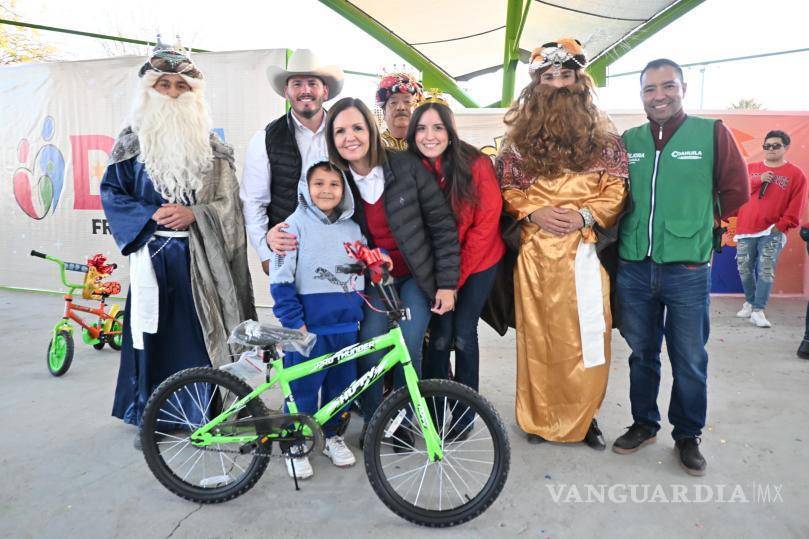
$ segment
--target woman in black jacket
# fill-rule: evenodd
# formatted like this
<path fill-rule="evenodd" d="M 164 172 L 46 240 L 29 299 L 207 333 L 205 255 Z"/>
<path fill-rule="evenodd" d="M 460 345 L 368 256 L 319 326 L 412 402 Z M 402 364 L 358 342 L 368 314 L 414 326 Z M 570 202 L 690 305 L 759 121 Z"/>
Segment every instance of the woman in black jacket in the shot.
<path fill-rule="evenodd" d="M 456 226 L 452 213 L 435 181 L 415 156 L 405 152 L 387 152 L 384 148 L 373 116 L 363 102 L 354 98 L 343 98 L 336 103 L 329 112 L 326 128 L 326 139 L 330 161 L 347 173 L 356 204 L 354 216 L 371 246 L 384 248 L 394 261 L 392 272 L 400 299 L 410 311 L 411 319 L 401 322 L 402 332 L 415 369 L 421 376 L 422 342 L 432 312 L 442 314 L 453 309 L 459 273 L 460 255 Z M 359 334 L 364 341 L 388 331 L 387 317 L 366 307 Z M 361 403 L 366 424 L 381 401 L 381 384 L 376 384 L 364 393 Z M 360 358 L 359 373 L 365 372 L 378 362 L 379 357 Z M 403 372 L 398 368 L 393 379 L 395 388 L 404 386 Z M 366 291 L 374 305 L 381 305 L 375 290 L 368 286 Z"/>

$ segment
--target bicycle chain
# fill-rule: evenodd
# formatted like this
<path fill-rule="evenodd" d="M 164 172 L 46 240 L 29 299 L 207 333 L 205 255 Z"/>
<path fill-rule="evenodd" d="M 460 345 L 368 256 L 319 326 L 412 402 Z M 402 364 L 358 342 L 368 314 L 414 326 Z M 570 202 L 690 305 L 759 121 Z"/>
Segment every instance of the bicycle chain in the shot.
<path fill-rule="evenodd" d="M 249 452 L 243 452 L 239 450 L 226 449 L 222 448 L 218 449 L 212 449 L 211 446 L 193 446 L 197 449 L 203 451 L 244 455 L 250 455 L 255 457 L 270 458 L 273 454 L 260 453 L 257 448 Z M 298 458 L 309 455 L 314 449 L 314 443 L 312 447 L 304 453 L 294 455 L 281 451 L 281 456 L 289 456 L 293 458 Z M 191 444 L 190 436 L 184 440 L 186 440 Z M 278 440 L 272 440 L 272 442 L 278 442 Z M 257 445 L 261 448 L 261 442 Z M 315 440 L 310 437 L 311 442 Z"/>
<path fill-rule="evenodd" d="M 196 449 L 204 451 L 223 453 L 245 455 L 250 455 L 255 457 L 270 458 L 272 454 L 261 453 L 259 450 L 263 444 L 257 440 L 249 443 L 256 443 L 258 447 L 249 452 L 244 452 L 237 449 L 228 449 L 224 448 L 214 449 L 210 446 L 192 446 Z M 302 453 L 293 455 L 282 450 L 281 453 L 282 456 L 289 456 L 293 458 L 298 458 L 309 455 L 315 448 L 315 437 L 303 437 L 303 441 L 287 439 L 282 440 L 274 439 L 270 441 L 270 451 L 272 442 L 278 442 L 280 447 L 281 442 L 288 442 L 293 443 L 296 441 L 300 443 L 313 442 L 308 450 Z M 183 441 L 194 445 L 189 434 Z"/>
<path fill-rule="evenodd" d="M 280 447 L 281 443 L 290 443 L 290 445 L 304 445 L 305 448 L 308 442 L 311 442 L 307 450 L 301 453 L 290 454 L 281 449 L 281 455 L 298 458 L 307 456 L 312 453 L 317 445 L 318 437 L 322 438 L 322 434 L 319 436 L 311 436 L 307 437 L 302 435 L 294 438 L 286 438 L 281 440 L 273 439 L 269 441 L 270 449 L 273 442 L 278 442 Z M 254 457 L 271 458 L 272 454 L 266 454 L 259 451 L 263 445 L 259 440 L 267 435 L 260 435 L 256 441 L 247 443 L 257 443 L 258 447 L 249 452 L 244 452 L 237 449 L 226 449 L 224 448 L 214 449 L 209 446 L 195 446 L 192 441 L 190 435 L 183 440 L 191 444 L 195 448 L 203 451 L 245 455 L 250 455 Z M 319 428 L 312 420 L 308 426 L 311 428 Z M 254 420 L 263 418 L 253 418 Z"/>

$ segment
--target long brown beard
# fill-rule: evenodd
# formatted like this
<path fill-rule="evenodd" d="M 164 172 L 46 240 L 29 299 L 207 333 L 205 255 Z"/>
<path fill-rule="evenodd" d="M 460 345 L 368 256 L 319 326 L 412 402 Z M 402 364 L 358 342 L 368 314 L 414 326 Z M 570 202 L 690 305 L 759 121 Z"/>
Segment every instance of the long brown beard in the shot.
<path fill-rule="evenodd" d="M 575 84 L 560 88 L 547 85 L 537 84 L 525 89 L 520 99 L 506 114 L 504 121 L 511 128 L 507 136 L 507 143 L 514 147 L 521 156 L 525 174 L 549 178 L 555 177 L 566 171 L 586 171 L 595 164 L 610 141 L 611 122 L 594 104 L 592 97 L 592 83 L 582 77 Z"/>

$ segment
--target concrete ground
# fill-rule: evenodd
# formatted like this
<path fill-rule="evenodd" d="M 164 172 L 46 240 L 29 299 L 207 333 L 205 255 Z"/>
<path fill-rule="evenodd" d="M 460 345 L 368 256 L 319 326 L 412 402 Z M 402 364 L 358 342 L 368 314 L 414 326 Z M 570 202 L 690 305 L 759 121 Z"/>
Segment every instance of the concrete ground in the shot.
<path fill-rule="evenodd" d="M 375 497 L 361 465 L 345 470 L 335 468 L 321 455 L 314 457 L 315 476 L 295 492 L 281 462 L 275 459 L 257 485 L 244 496 L 221 505 L 201 506 L 180 499 L 162 487 L 150 473 L 140 453 L 131 448 L 135 429 L 109 416 L 118 365 L 118 353 L 108 349 L 99 352 L 77 341 L 74 364 L 64 378 L 51 377 L 44 360 L 50 330 L 62 311 L 61 297 L 0 290 L 0 366 L 0 422 L 6 434 L 0 438 L 0 469 L 7 485 L 0 490 L 0 537 L 144 537 L 540 537 L 809 537 L 809 391 L 809 362 L 794 356 L 803 331 L 805 299 L 774 299 L 767 313 L 774 327 L 765 331 L 733 317 L 741 302 L 738 298 L 714 298 L 712 306 L 713 329 L 709 347 L 709 413 L 702 448 L 710 464 L 703 479 L 686 475 L 675 461 L 669 426 L 665 421 L 657 442 L 628 457 L 609 452 L 598 453 L 582 445 L 529 445 L 515 424 L 513 413 L 515 362 L 513 333 L 501 338 L 481 324 L 481 392 L 497 406 L 511 435 L 511 476 L 500 498 L 482 516 L 456 529 L 440 530 L 423 529 L 398 518 Z M 628 396 L 627 346 L 616 332 L 610 382 L 599 419 L 609 444 L 631 423 Z M 670 368 L 665 367 L 659 401 L 664 417 L 671 385 Z M 356 448 L 361 421 L 353 421 L 346 438 Z"/>

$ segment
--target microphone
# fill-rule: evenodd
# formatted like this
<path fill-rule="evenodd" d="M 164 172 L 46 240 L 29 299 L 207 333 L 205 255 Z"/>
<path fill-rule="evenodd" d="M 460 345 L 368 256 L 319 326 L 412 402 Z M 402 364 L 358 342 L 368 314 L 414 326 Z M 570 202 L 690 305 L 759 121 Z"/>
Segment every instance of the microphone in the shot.
<path fill-rule="evenodd" d="M 764 197 L 766 191 L 772 180 L 769 182 L 763 182 L 762 180 L 762 184 L 759 191 L 758 198 L 761 199 Z M 772 178 L 772 173 L 768 171 L 768 172 L 763 173 L 765 174 L 769 173 Z"/>

